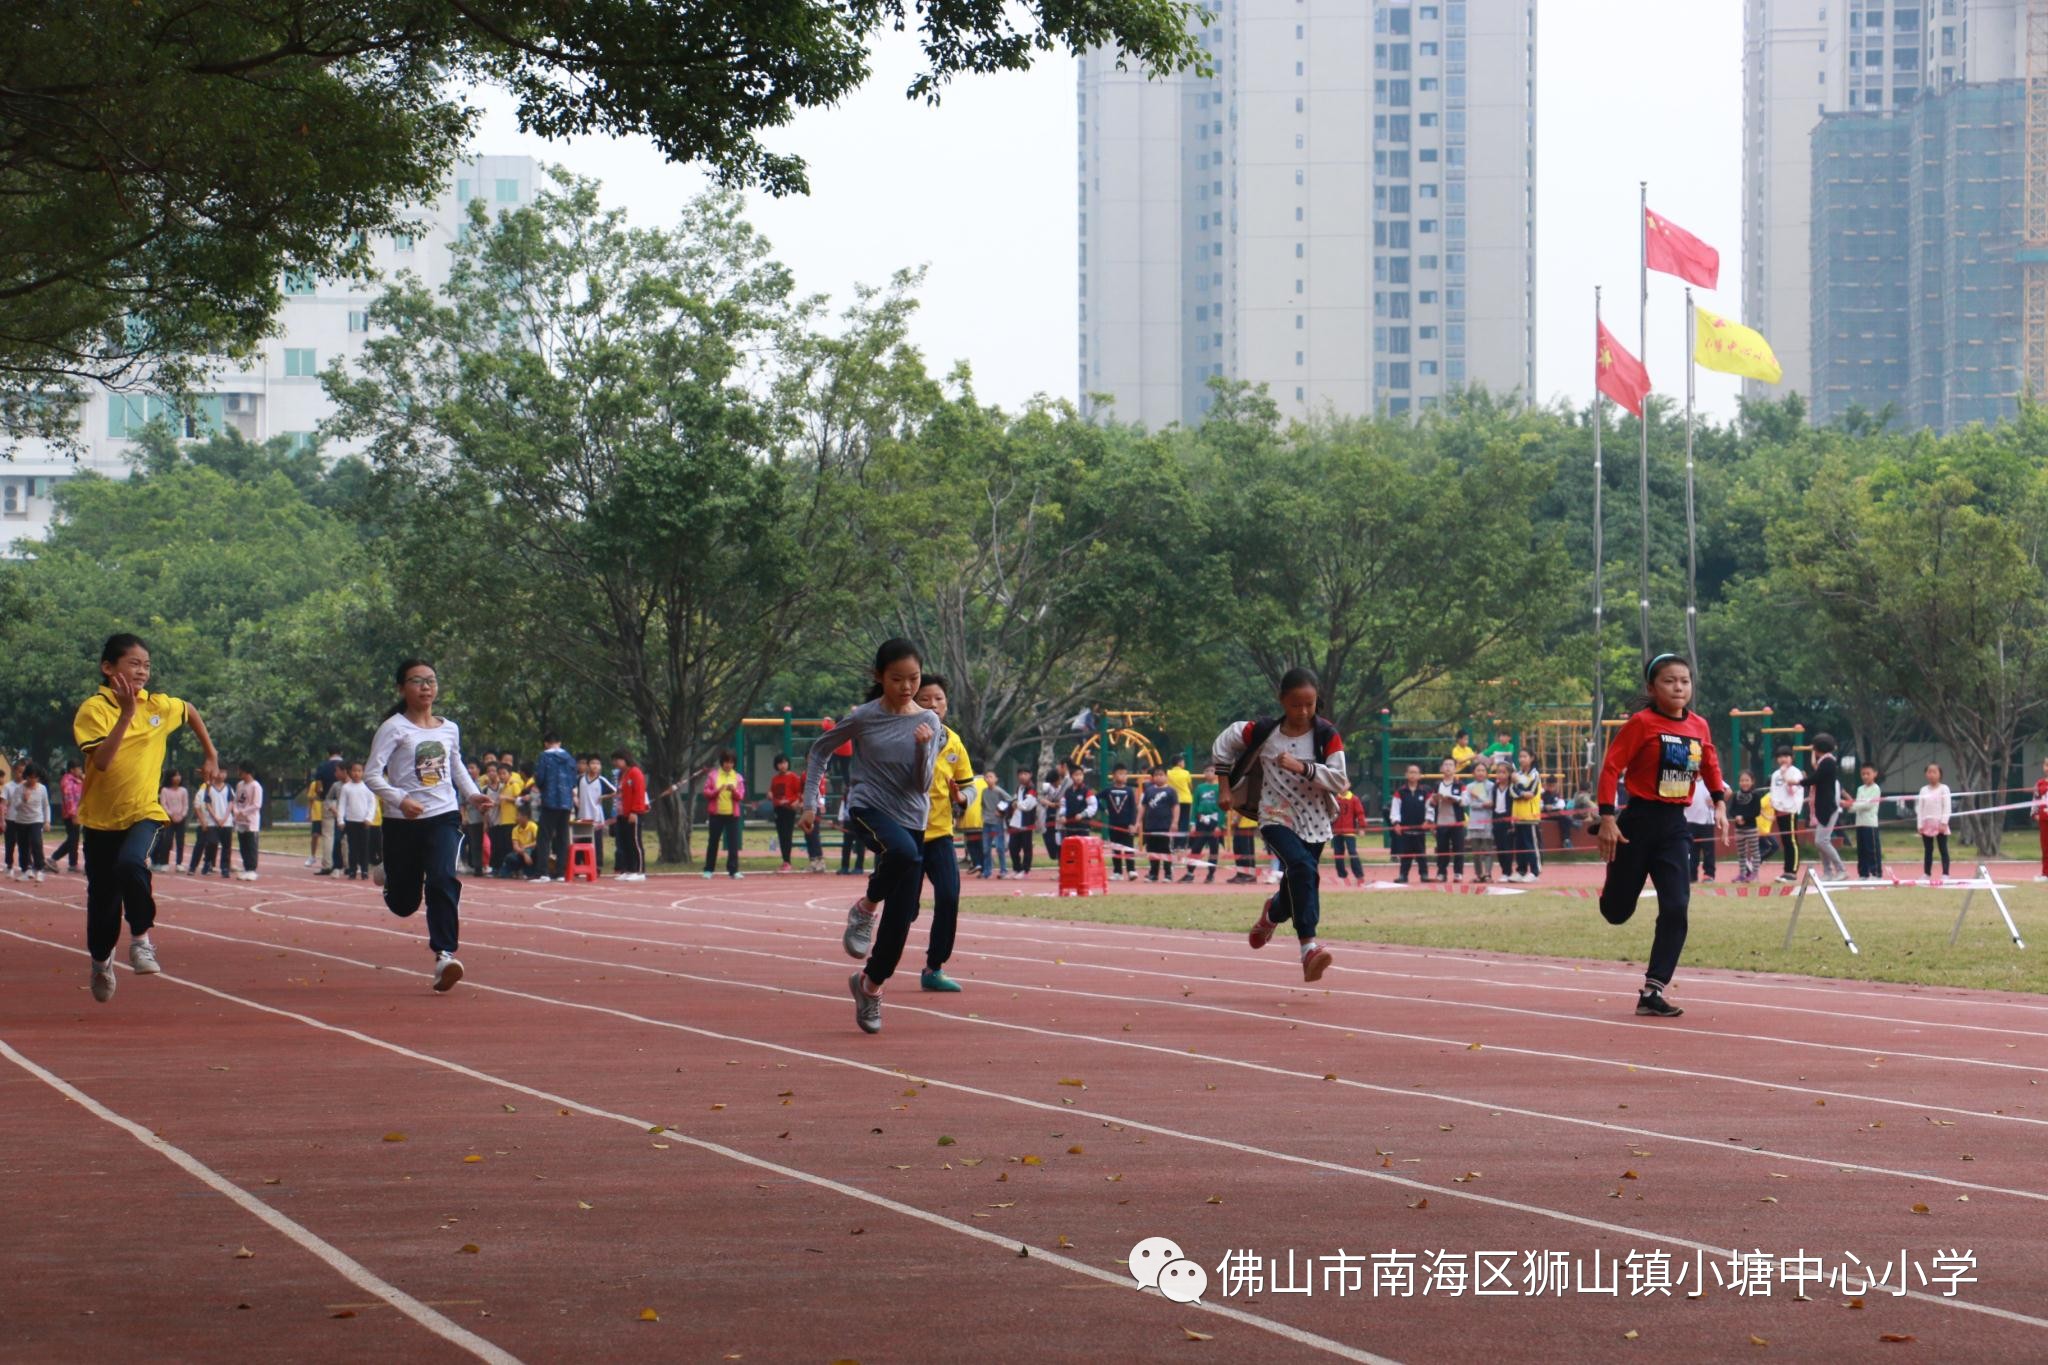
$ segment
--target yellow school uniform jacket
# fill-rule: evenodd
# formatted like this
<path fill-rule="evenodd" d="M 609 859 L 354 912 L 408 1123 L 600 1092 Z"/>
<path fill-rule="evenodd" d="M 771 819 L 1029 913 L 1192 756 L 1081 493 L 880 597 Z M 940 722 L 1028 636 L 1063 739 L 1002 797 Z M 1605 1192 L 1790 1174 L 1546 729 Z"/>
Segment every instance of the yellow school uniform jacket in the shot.
<path fill-rule="evenodd" d="M 145 689 L 138 694 L 134 713 L 111 765 L 103 771 L 93 765 L 94 754 L 120 720 L 120 706 L 111 689 L 103 685 L 79 707 L 74 719 L 74 738 L 85 759 L 85 788 L 77 816 L 84 827 L 99 830 L 124 830 L 143 820 L 167 821 L 159 796 L 166 747 L 170 735 L 186 721 L 187 709 L 184 701 Z"/>
<path fill-rule="evenodd" d="M 516 825 L 521 821 L 516 799 L 525 792 L 527 785 L 522 776 L 515 771 L 505 775 L 501 790 L 501 798 L 498 809 L 498 823 L 502 825 Z"/>
<path fill-rule="evenodd" d="M 977 778 L 965 788 L 968 798 L 959 820 L 959 829 L 963 834 L 981 832 L 984 827 L 983 797 L 986 790 L 985 784 Z"/>
<path fill-rule="evenodd" d="M 950 727 L 945 727 L 945 742 L 935 761 L 933 783 L 929 793 L 929 814 L 923 840 L 928 841 L 952 835 L 954 827 L 950 780 L 965 784 L 973 780 L 975 774 L 963 742 Z"/>

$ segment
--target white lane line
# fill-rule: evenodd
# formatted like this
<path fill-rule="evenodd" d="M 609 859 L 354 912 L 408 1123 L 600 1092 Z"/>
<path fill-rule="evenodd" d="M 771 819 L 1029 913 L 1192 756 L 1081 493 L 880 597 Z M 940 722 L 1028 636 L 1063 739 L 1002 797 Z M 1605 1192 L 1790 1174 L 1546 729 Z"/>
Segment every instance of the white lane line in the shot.
<path fill-rule="evenodd" d="M 1437 1091 L 1420 1091 L 1339 1077 L 1334 1083 L 1351 1089 L 1397 1097 L 1411 1102 L 1418 1098 L 1431 1099 L 1450 1105 L 1607 1132 L 1635 1139 L 1669 1141 L 1735 1155 L 1761 1158 L 1940 1185 L 1963 1190 L 2048 1202 L 2048 1193 L 1962 1180 L 1925 1172 L 1798 1154 L 1778 1149 L 1730 1144 L 1710 1139 L 1537 1110 Z M 1147 1052 L 1186 1061 L 1212 1062 L 1267 1075 L 1325 1083 L 1322 1073 L 1302 1072 L 1242 1059 L 1111 1038 L 986 1019 L 962 1019 L 957 1015 L 916 1006 L 892 1005 L 891 1010 L 908 1010 L 957 1023 L 973 1023 L 1060 1039 Z M 487 950 L 572 964 L 620 970 L 706 985 L 723 985 L 836 1003 L 837 995 L 699 975 L 639 964 L 580 957 L 488 943 L 472 943 Z M 409 937 L 401 931 L 257 911 L 262 916 L 345 930 L 356 928 L 397 937 Z M 990 983 L 1007 988 L 1054 994 L 1084 994 L 1016 983 Z M 316 957 L 329 955 L 295 945 L 293 949 Z M 1273 1016 L 1248 1015 L 1265 1022 L 1278 1022 Z M 661 946 L 678 946 L 657 940 L 643 940 Z M 788 961 L 781 954 L 756 954 Z M 221 937 L 199 929 L 188 932 Z M 500 926 L 544 929 L 549 926 Z M 1140 1003 L 1160 1003 L 1145 998 Z"/>
<path fill-rule="evenodd" d="M 1013 1094 L 919 1075 L 917 1079 L 946 1090 L 1063 1116 L 1079 1116 L 1252 1157 L 1375 1180 L 1401 1188 L 1551 1220 L 1604 1233 L 1662 1245 L 1679 1246 L 1720 1256 L 1737 1250 L 1674 1235 L 1668 1235 L 1456 1187 L 1435 1185 L 1387 1171 L 1359 1167 L 1198 1134 L 1109 1113 L 1035 1100 Z M 861 1071 L 894 1080 L 906 1075 L 902 1070 L 764 1040 L 728 1034 L 606 1006 L 536 994 L 507 987 L 481 985 L 467 978 L 463 988 L 481 990 L 515 999 L 618 1018 L 640 1024 Z M 406 1049 L 347 1028 L 234 995 L 197 982 L 164 974 L 165 978 L 216 997 L 405 1054 Z M 230 943 L 293 952 L 377 971 L 390 971 L 426 979 L 430 973 L 391 967 L 286 943 L 250 939 L 174 925 L 186 933 Z M 1906 1297 L 2034 1327 L 2048 1328 L 2048 1320 L 2012 1310 L 1911 1290 Z M 467 1069 L 459 1064 L 414 1053 L 431 1063 L 544 1098 L 553 1098 L 544 1092 Z M 1088 1042 L 1104 1041 L 1025 1025 L 1000 1024 L 1003 1029 L 1058 1038 L 1075 1038 Z M 1308 1073 L 1292 1073 L 1276 1068 L 1209 1055 L 1208 1060 L 1286 1076 L 1306 1077 Z M 82 955 L 84 951 L 0 927 L 0 934 Z M 761 987 L 776 994 L 826 1001 L 838 999 L 826 994 Z M 713 984 L 736 984 L 653 969 L 642 969 L 661 975 Z M 900 1005 L 891 1007 L 943 1019 L 952 1017 L 939 1011 Z M 736 1159 L 778 1170 L 773 1164 L 741 1152 L 730 1152 Z M 620 1117 L 563 1099 L 556 1101 L 607 1117 Z M 530 950 L 496 949 L 540 957 L 560 957 Z M 854 1197 L 881 1198 L 849 1186 L 843 1188 Z M 698 1139 L 684 1139 L 725 1154 L 728 1150 Z M 1146 1051 L 1179 1055 L 1168 1049 L 1129 1044 Z M 913 1214 L 936 1222 L 941 1217 L 913 1210 Z M 625 1118 L 643 1130 L 651 1123 Z M 1084 1266 L 1084 1273 L 1107 1274 Z M 586 963 L 590 965 L 626 966 L 630 964 Z M 390 929 L 377 931 L 409 938 Z M 307 921 L 337 928 L 326 921 Z M 1418 1092 L 1400 1091 L 1411 1099 Z"/>
<path fill-rule="evenodd" d="M 99 1119 L 119 1129 L 231 1201 L 328 1266 L 356 1288 L 383 1301 L 438 1336 L 493 1365 L 519 1365 L 518 1358 L 393 1285 L 310 1230 L 276 1210 L 181 1149 L 111 1109 L 0 1039 L 0 1055 Z"/>
<path fill-rule="evenodd" d="M 109 1111 L 0 1043 L 0 1050 L 65 1093 L 167 1155 L 296 1240 L 335 1265 L 364 1290 L 384 1298 L 431 1327 L 428 1315 L 449 1329 L 441 1333 L 497 1365 L 519 1365 L 515 1359 L 390 1286 L 305 1229 L 253 1199 L 193 1159 Z M 1132 1286 L 1130 1278 L 1033 1244 L 1024 1243 L 867 1190 L 684 1133 L 664 1124 L 664 1137 L 713 1155 L 819 1188 L 1000 1248 L 1007 1257 L 1028 1250 L 1029 1257 L 1114 1286 Z M 184 976 L 163 972 L 159 979 L 226 1001 L 327 1032 L 486 1084 L 630 1127 L 644 1136 L 658 1121 L 616 1112 L 505 1078 L 340 1025 L 236 995 Z M 1374 1365 L 1399 1365 L 1392 1359 L 1219 1303 L 1200 1301 L 1180 1307 L 1197 1309 L 1343 1359 Z M 430 980 L 431 973 L 292 949 L 362 967 Z M 540 1003 L 580 1007 L 570 1002 L 466 982 L 464 986 Z M 83 956 L 84 950 L 2 928 L 0 934 Z M 291 948 L 173 925 L 182 932 L 253 946 Z M 776 1050 L 828 1063 L 841 1060 L 788 1047 Z M 697 1029 L 685 1030 L 740 1045 L 752 1042 Z M 861 1068 L 896 1079 L 901 1074 L 875 1065 Z M 601 1010 L 652 1025 L 660 1022 L 616 1011 Z"/>
<path fill-rule="evenodd" d="M 1688 1026 L 1682 1036 L 1706 1036 L 1845 1052 L 1860 1056 L 1914 1057 L 1921 1060 L 2048 1073 L 2048 1068 L 2017 1063 L 1905 1051 L 1884 1046 L 1858 1047 L 1782 1036 Z M 1542 1018 L 1663 1033 L 1672 1030 L 1669 1024 L 1639 1023 L 1631 1018 L 1570 1014 L 1488 1002 L 1370 992 L 1325 986 L 1325 994 L 1510 1013 L 1532 1014 Z M 737 918 L 761 920 L 787 928 L 792 925 L 789 917 L 724 911 L 706 912 L 717 918 L 693 917 L 689 922 L 623 914 L 616 911 L 566 909 L 541 902 L 525 907 L 541 913 L 681 928 L 696 926 L 742 935 L 753 931 L 725 922 Z M 1686 1003 L 1714 1003 L 1739 1008 L 1756 1008 L 1924 1028 L 1943 1027 L 2048 1040 L 2048 1033 L 1849 1013 L 1840 1011 L 1731 1001 L 1711 1001 L 1687 992 Z M 1340 976 L 1369 976 L 1434 983 L 1452 987 L 1469 984 L 1497 985 L 1505 988 L 1553 991 L 1612 996 L 1618 992 L 1464 977 L 1437 977 L 1339 965 L 1332 970 Z M 1004 935 L 997 940 L 1004 944 L 1035 944 L 1066 951 L 1139 951 L 1110 945 L 1072 944 L 1056 940 Z M 1242 965 L 1244 953 L 1221 954 L 1150 948 L 1141 950 L 1158 956 Z M 1115 971 L 1136 970 L 1112 963 L 1079 962 L 1064 957 L 1059 964 L 1082 969 Z M 1033 959 L 1008 958 L 966 945 L 956 948 L 956 954 L 984 956 L 992 960 L 1029 961 Z M 831 921 L 803 921 L 816 926 L 822 933 L 834 929 Z M 1269 983 L 1233 982 L 1262 988 Z M 1289 983 L 1278 983 L 1281 989 L 1301 989 Z"/>
<path fill-rule="evenodd" d="M 1182 985 L 1192 979 L 1259 990 L 1279 990 L 1299 994 L 1306 1000 L 1325 997 L 1474 1010 L 1623 1029 L 1648 1036 L 1668 1032 L 1674 1026 L 1638 1023 L 1632 1019 L 1588 1016 L 1515 1006 L 1326 986 L 1312 992 L 1294 983 L 1257 981 L 1218 975 L 1212 972 L 1199 976 L 1105 963 L 1077 962 L 1069 959 L 1027 958 L 962 948 L 958 955 L 1026 965 L 1098 971 L 1170 980 Z M 1942 1054 L 1932 1054 L 1889 1047 L 1859 1047 L 1771 1035 L 1692 1027 L 1678 1031 L 1678 1038 L 1712 1037 L 1771 1045 L 1845 1053 L 1861 1058 L 1878 1056 L 2048 1075 L 2048 1067 Z M 753 931 L 712 920 L 695 920 L 686 924 L 599 912 L 534 908 L 541 913 L 651 924 L 686 932 L 696 928 L 737 935 L 753 935 Z M 1524 1051 L 1531 1055 L 1609 1065 L 1633 1065 L 1641 1070 L 1670 1070 L 1675 1074 L 1720 1076 L 1716 1073 L 1697 1073 L 1643 1063 L 1635 1063 L 1500 1045 L 1502 1050 Z M 713 944 L 682 943 L 668 939 L 638 939 L 589 931 L 559 930 L 640 942 L 705 948 L 709 950 L 779 958 L 787 955 Z M 1356 1028 L 1348 1031 L 1371 1032 L 1389 1038 L 1418 1038 L 1414 1035 Z M 493 921 L 513 927 L 554 928 L 514 920 Z M 1162 996 L 1156 1003 L 1193 1008 L 1204 1008 Z M 1798 1087 L 1745 1078 L 1745 1083 L 1790 1089 Z M 1422 1037 L 1420 1041 L 1443 1042 L 1450 1040 Z M 471 923 L 486 922 L 472 915 Z"/>

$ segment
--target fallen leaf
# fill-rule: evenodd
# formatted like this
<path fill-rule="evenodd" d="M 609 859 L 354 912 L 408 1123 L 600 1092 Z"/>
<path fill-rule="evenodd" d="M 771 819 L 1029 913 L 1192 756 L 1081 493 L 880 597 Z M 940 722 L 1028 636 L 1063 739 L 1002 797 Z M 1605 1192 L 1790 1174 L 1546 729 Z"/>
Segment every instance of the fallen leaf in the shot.
<path fill-rule="evenodd" d="M 1000 1203 L 992 1203 L 986 1207 L 994 1209 L 1005 1209 L 1017 1207 L 1015 1201 Z"/>
<path fill-rule="evenodd" d="M 1211 1195 L 1204 1201 L 1210 1205 L 1221 1205 L 1223 1201 L 1220 1195 Z"/>
<path fill-rule="evenodd" d="M 985 1158 L 960 1158 L 961 1164 L 968 1167 L 977 1167 L 985 1161 Z"/>
<path fill-rule="evenodd" d="M 1622 1339 L 1631 1341 L 1639 1339 L 1639 1334 L 1636 1330 L 1632 1329 L 1622 1334 Z"/>
<path fill-rule="evenodd" d="M 1453 1125 L 1447 1124 L 1439 1124 L 1439 1131 L 1446 1132 L 1450 1132 L 1454 1130 Z"/>
<path fill-rule="evenodd" d="M 257 1254 L 245 1246 L 241 1246 L 234 1254 L 236 1259 L 253 1259 Z"/>
<path fill-rule="evenodd" d="M 849 1235 L 856 1236 L 864 1235 L 864 1228 L 858 1227 L 851 1230 Z"/>
<path fill-rule="evenodd" d="M 1064 1235 L 1059 1235 L 1057 1239 L 1058 1248 L 1071 1249 L 1074 1245 L 1068 1236 Z"/>
<path fill-rule="evenodd" d="M 1062 1086 L 1086 1089 L 1085 1084 L 1083 1080 L 1079 1078 L 1061 1078 L 1057 1083 Z"/>
<path fill-rule="evenodd" d="M 278 1185 L 282 1183 L 281 1178 L 265 1178 L 263 1183 L 266 1185 Z"/>
<path fill-rule="evenodd" d="M 1915 1214 L 1925 1215 L 1930 1213 L 1929 1206 L 1924 1203 L 1916 1203 L 1911 1206 L 1910 1211 Z"/>
<path fill-rule="evenodd" d="M 225 1072 L 230 1070 L 229 1066 L 219 1065 L 211 1065 L 207 1068 L 211 1071 Z"/>
<path fill-rule="evenodd" d="M 1475 1051 L 1482 1050 L 1483 1044 L 1478 1042 L 1469 1043 L 1467 1050 Z"/>
<path fill-rule="evenodd" d="M 1957 1196 L 1956 1202 L 1969 1202 L 1969 1196 L 1965 1195 Z"/>
<path fill-rule="evenodd" d="M 1084 1154 L 1084 1150 L 1083 1146 L 1077 1144 L 1068 1148 L 1066 1152 L 1070 1155 L 1080 1155 Z"/>
<path fill-rule="evenodd" d="M 1621 1174 L 1620 1178 L 1627 1180 L 1634 1180 L 1639 1178 L 1638 1174 L 1632 1169 L 1628 1169 Z"/>
<path fill-rule="evenodd" d="M 1881 1333 L 1878 1339 L 1884 1343 L 1911 1343 L 1918 1339 L 1912 1334 L 1888 1333 Z"/>
<path fill-rule="evenodd" d="M 1333 1081 L 1337 1079 L 1336 1073 L 1325 1073 L 1322 1078 L 1325 1081 Z"/>
<path fill-rule="evenodd" d="M 902 1165 L 892 1164 L 892 1169 L 901 1171 L 910 1169 L 911 1168 L 908 1164 Z"/>
<path fill-rule="evenodd" d="M 1759 1336 L 1752 1334 L 1749 1338 L 1751 1345 L 1760 1347 L 1769 1345 L 1767 1340 Z"/>
<path fill-rule="evenodd" d="M 670 1150 L 670 1144 L 654 1143 L 650 1145 L 656 1150 Z"/>
<path fill-rule="evenodd" d="M 649 1127 L 647 1131 L 653 1135 L 659 1135 L 666 1131 L 665 1125 L 656 1124 Z"/>
<path fill-rule="evenodd" d="M 777 1093 L 778 1098 L 786 1098 L 793 1097 L 795 1091 L 791 1090 L 785 1090 Z M 916 1092 L 914 1090 L 903 1092 L 907 1096 L 914 1096 Z"/>
<path fill-rule="evenodd" d="M 484 1159 L 481 1155 L 475 1154 L 468 1154 L 463 1159 L 464 1164 L 472 1164 L 481 1163 Z"/>
<path fill-rule="evenodd" d="M 1214 1339 L 1213 1334 L 1202 1333 L 1191 1328 L 1183 1327 L 1185 1338 L 1190 1341 L 1209 1341 Z"/>
<path fill-rule="evenodd" d="M 1862 1298 L 1856 1297 L 1848 1300 L 1844 1305 L 1845 1309 L 1852 1310 L 1861 1310 L 1865 1308 L 1865 1303 Z"/>
<path fill-rule="evenodd" d="M 571 1111 L 565 1108 L 558 1108 L 557 1112 L 559 1116 L 571 1116 Z"/>
<path fill-rule="evenodd" d="M 1453 1179 L 1457 1183 L 1464 1183 L 1482 1178 L 1482 1173 L 1475 1171 L 1469 1171 Z"/>
<path fill-rule="evenodd" d="M 459 1249 L 458 1254 L 477 1254 L 481 1251 L 477 1243 L 466 1243 Z"/>
<path fill-rule="evenodd" d="M 1776 1204 L 1780 1201 L 1776 1197 L 1768 1196 L 1763 1196 L 1760 1201 L 1761 1202 Z"/>
<path fill-rule="evenodd" d="M 1823 1099 L 1817 1099 L 1813 1102 L 1815 1107 L 1825 1107 L 1827 1102 Z"/>
<path fill-rule="evenodd" d="M 345 1319 L 354 1318 L 356 1314 L 355 1310 L 349 1309 L 345 1309 L 332 1313 L 330 1316 L 335 1319 Z"/>
<path fill-rule="evenodd" d="M 1105 1178 L 1106 1183 L 1117 1183 L 1122 1181 L 1123 1177 L 1120 1173 L 1107 1176 Z"/>
<path fill-rule="evenodd" d="M 1406 1206 L 1412 1210 L 1426 1210 L 1429 1206 L 1427 1198 L 1425 1197 L 1416 1202 Z"/>
<path fill-rule="evenodd" d="M 723 1103 L 714 1103 L 709 1106 L 712 1111 L 723 1111 L 727 1106 Z"/>
<path fill-rule="evenodd" d="M 1651 1155 L 1650 1151 L 1642 1149 L 1638 1149 L 1630 1148 L 1631 1155 L 1639 1157 L 1647 1157 Z"/>
<path fill-rule="evenodd" d="M 1027 1155 L 1022 1158 L 1021 1164 L 1028 1166 L 1042 1166 L 1042 1159 L 1035 1155 Z"/>
<path fill-rule="evenodd" d="M 659 1318 L 657 1312 L 652 1307 L 642 1309 L 638 1316 L 638 1320 L 644 1322 L 658 1322 Z"/>
<path fill-rule="evenodd" d="M 577 1207 L 581 1210 L 592 1210 L 594 1206 L 587 1202 L 579 1200 Z"/>
<path fill-rule="evenodd" d="M 407 1141 L 405 1134 L 400 1132 L 389 1132 L 384 1135 L 382 1141 L 389 1143 L 395 1143 Z"/>
<path fill-rule="evenodd" d="M 937 1146 L 949 1146 L 956 1145 L 956 1140 L 950 1136 L 941 1135 L 937 1140 Z"/>

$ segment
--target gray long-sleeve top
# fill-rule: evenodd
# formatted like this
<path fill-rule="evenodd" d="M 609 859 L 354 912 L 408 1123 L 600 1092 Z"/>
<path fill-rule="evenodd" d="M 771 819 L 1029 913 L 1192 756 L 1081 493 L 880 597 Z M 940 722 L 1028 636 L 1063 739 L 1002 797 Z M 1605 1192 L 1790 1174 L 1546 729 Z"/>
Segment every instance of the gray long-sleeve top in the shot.
<path fill-rule="evenodd" d="M 938 752 L 945 742 L 945 726 L 937 713 L 919 707 L 906 714 L 890 713 L 879 698 L 856 707 L 833 729 L 820 734 L 808 751 L 804 789 L 809 807 L 822 810 L 823 804 L 817 793 L 832 752 L 848 742 L 855 744 L 847 806 L 876 812 L 921 836 L 929 817 L 929 797 Z M 919 726 L 928 726 L 931 738 L 921 743 L 914 737 Z"/>

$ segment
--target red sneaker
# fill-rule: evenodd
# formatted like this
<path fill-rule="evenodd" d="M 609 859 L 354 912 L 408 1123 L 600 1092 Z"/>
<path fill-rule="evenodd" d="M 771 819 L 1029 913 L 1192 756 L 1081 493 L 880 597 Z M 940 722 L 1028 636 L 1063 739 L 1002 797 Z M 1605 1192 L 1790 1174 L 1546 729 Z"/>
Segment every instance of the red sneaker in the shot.
<path fill-rule="evenodd" d="M 1248 933 L 1249 945 L 1254 949 L 1261 949 L 1269 943 L 1273 936 L 1277 927 L 1269 916 L 1272 900 L 1270 896 L 1262 908 L 1261 916 Z"/>
<path fill-rule="evenodd" d="M 1305 982 L 1313 983 L 1319 980 L 1332 962 L 1332 954 L 1326 949 L 1319 946 L 1304 957 L 1302 962 Z"/>

